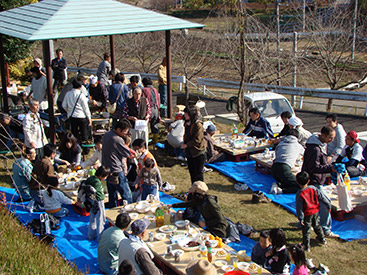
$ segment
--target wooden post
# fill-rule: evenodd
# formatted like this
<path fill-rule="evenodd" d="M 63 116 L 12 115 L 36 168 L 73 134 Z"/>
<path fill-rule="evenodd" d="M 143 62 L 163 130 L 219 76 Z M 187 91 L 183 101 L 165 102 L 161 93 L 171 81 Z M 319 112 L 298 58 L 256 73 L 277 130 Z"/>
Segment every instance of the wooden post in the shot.
<path fill-rule="evenodd" d="M 115 69 L 115 53 L 114 40 L 114 36 L 112 35 L 110 35 L 110 49 L 111 61 L 111 65 L 112 69 Z"/>
<path fill-rule="evenodd" d="M 5 58 L 5 54 L 3 44 L 3 37 L 1 33 L 0 35 L 0 68 L 2 89 L 3 101 L 3 111 L 6 113 L 10 112 L 9 111 L 8 101 L 7 86 L 7 82 Z"/>
<path fill-rule="evenodd" d="M 51 40 L 44 40 L 46 41 L 42 41 L 43 49 L 44 61 L 46 70 L 47 86 L 47 87 L 48 109 L 50 129 L 50 142 L 54 145 L 56 140 L 55 135 L 55 128 L 54 107 L 54 96 L 52 86 L 52 77 L 51 62 L 50 41 Z"/>
<path fill-rule="evenodd" d="M 171 69 L 171 37 L 170 30 L 166 30 L 165 32 L 166 36 L 166 60 L 167 80 L 167 112 L 168 118 L 171 118 L 172 116 L 172 88 Z"/>

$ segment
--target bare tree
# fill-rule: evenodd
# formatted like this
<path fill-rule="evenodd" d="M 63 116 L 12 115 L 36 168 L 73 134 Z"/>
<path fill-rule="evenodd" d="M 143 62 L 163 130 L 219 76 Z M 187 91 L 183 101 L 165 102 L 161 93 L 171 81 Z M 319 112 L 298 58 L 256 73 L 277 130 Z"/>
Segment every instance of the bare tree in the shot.
<path fill-rule="evenodd" d="M 88 47 L 92 44 L 87 42 L 90 38 L 77 38 L 73 39 L 66 39 L 58 40 L 57 43 L 57 47 L 59 47 L 63 49 L 68 58 L 68 66 L 73 65 L 76 67 L 83 67 L 92 63 L 91 59 L 90 58 L 91 47 Z"/>

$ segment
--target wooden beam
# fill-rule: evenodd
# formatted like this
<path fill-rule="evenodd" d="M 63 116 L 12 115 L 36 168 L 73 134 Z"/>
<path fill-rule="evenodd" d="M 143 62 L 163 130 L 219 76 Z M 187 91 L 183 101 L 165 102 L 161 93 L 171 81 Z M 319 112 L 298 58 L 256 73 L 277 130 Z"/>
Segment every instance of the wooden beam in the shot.
<path fill-rule="evenodd" d="M 52 76 L 51 63 L 50 40 L 44 40 L 46 41 L 42 41 L 44 61 L 46 70 L 47 86 L 47 87 L 48 109 L 50 129 L 50 140 L 52 144 L 55 144 L 56 140 L 55 133 L 55 128 L 54 107 L 54 96 L 52 86 Z"/>
<path fill-rule="evenodd" d="M 8 113 L 9 111 L 8 101 L 7 86 L 7 81 L 5 57 L 5 53 L 3 45 L 3 37 L 1 33 L 0 36 L 0 68 L 2 89 L 3 101 L 3 112 Z"/>
<path fill-rule="evenodd" d="M 115 69 L 115 51 L 114 40 L 114 36 L 112 35 L 110 35 L 110 49 L 111 61 L 111 65 L 112 69 Z"/>
<path fill-rule="evenodd" d="M 166 30 L 168 31 L 165 31 L 166 41 L 166 60 L 167 80 L 167 114 L 168 118 L 171 118 L 172 116 L 172 88 L 171 69 L 171 37 L 170 30 Z"/>

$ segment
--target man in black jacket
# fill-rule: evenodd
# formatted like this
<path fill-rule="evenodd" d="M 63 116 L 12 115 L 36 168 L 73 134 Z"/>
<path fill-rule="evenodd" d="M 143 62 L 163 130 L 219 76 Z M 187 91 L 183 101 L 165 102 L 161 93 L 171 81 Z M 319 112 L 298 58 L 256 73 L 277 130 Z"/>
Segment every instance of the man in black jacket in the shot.
<path fill-rule="evenodd" d="M 53 89 L 56 92 L 61 90 L 65 83 L 66 79 L 66 70 L 67 66 L 66 61 L 63 57 L 63 50 L 61 49 L 57 49 L 56 52 L 57 56 L 56 58 L 52 60 L 51 65 L 53 72 L 53 76 L 54 80 Z"/>

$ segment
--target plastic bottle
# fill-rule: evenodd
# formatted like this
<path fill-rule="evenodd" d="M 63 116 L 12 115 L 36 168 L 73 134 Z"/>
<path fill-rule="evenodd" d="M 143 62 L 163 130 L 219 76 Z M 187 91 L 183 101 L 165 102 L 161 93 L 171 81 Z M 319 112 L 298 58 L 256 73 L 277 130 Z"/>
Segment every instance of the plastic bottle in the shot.
<path fill-rule="evenodd" d="M 205 244 L 202 244 L 200 247 L 200 255 L 203 257 L 207 257 L 207 246 L 206 248 Z"/>
<path fill-rule="evenodd" d="M 236 125 L 234 124 L 233 123 L 232 135 L 232 139 L 237 139 L 238 137 L 238 129 Z"/>
<path fill-rule="evenodd" d="M 164 225 L 164 216 L 163 211 L 161 207 L 158 207 L 155 212 L 155 215 L 156 227 L 160 227 Z"/>
<path fill-rule="evenodd" d="M 208 250 L 207 257 L 209 262 L 212 262 L 213 260 L 213 255 L 211 243 L 209 242 Z"/>
<path fill-rule="evenodd" d="M 348 192 L 350 189 L 350 177 L 348 173 L 346 171 L 346 174 L 344 176 L 344 183 L 347 187 Z"/>
<path fill-rule="evenodd" d="M 168 225 L 171 224 L 171 217 L 169 209 L 167 206 L 164 206 L 163 209 L 163 215 L 164 225 Z"/>

